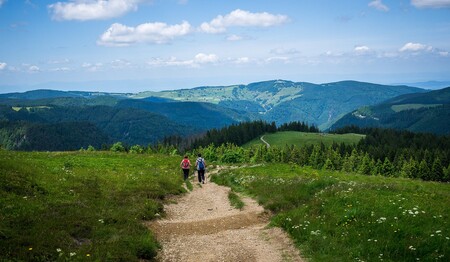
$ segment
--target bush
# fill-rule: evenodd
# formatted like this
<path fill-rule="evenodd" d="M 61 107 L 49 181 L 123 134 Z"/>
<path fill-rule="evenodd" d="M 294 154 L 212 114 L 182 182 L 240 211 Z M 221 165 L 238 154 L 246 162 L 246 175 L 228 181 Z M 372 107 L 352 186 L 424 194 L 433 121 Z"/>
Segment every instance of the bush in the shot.
<path fill-rule="evenodd" d="M 122 142 L 118 142 L 114 144 L 113 144 L 111 148 L 110 149 L 111 151 L 116 152 L 124 152 L 126 151 L 124 146 L 123 146 Z"/>
<path fill-rule="evenodd" d="M 132 153 L 142 154 L 144 151 L 144 149 L 139 145 L 135 145 L 131 147 L 129 152 Z"/>

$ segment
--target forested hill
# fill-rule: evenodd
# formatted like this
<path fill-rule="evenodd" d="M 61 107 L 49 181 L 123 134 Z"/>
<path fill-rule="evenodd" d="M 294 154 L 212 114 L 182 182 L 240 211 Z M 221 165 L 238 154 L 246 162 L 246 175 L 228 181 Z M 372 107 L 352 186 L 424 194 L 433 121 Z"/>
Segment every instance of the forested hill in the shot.
<path fill-rule="evenodd" d="M 393 86 L 353 81 L 345 81 L 322 84 L 315 84 L 304 82 L 295 82 L 283 80 L 273 80 L 242 85 L 220 86 L 209 86 L 187 89 L 158 92 L 144 92 L 137 94 L 135 98 L 143 98 L 156 97 L 181 101 L 190 101 L 215 103 L 221 106 L 238 110 L 244 112 L 253 120 L 261 119 L 270 122 L 274 121 L 278 124 L 295 121 L 305 121 L 322 129 L 328 128 L 338 119 L 345 114 L 362 106 L 373 105 L 403 94 L 426 92 L 425 90 L 407 86 Z"/>
<path fill-rule="evenodd" d="M 408 94 L 393 98 L 383 103 L 373 106 L 366 106 L 347 114 L 334 124 L 331 128 L 331 130 L 340 128 L 345 126 L 352 125 L 363 127 L 380 127 L 407 130 L 418 132 L 428 132 L 438 134 L 450 134 L 450 98 L 450 87 L 444 89 L 432 91 L 425 93 Z"/>
<path fill-rule="evenodd" d="M 146 92 L 135 94 L 125 93 L 37 90 L 20 93 L 0 94 L 0 144 L 9 149 L 46 150 L 71 150 L 81 147 L 119 141 L 132 145 L 137 144 L 146 145 L 159 142 L 165 137 L 174 136 L 185 138 L 192 135 L 198 135 L 214 128 L 217 129 L 244 121 L 263 121 L 278 124 L 301 121 L 322 129 L 327 128 L 343 115 L 362 106 L 375 104 L 403 94 L 420 93 L 425 90 L 406 86 L 391 86 L 351 81 L 346 81 L 319 85 L 305 82 L 296 82 L 281 80 L 274 80 L 241 85 L 208 87 L 158 92 Z M 68 130 L 67 126 L 75 127 L 77 123 L 91 132 L 92 136 L 82 132 L 61 132 L 57 130 Z M 68 145 L 61 147 L 51 146 L 52 136 L 56 144 Z M 72 137 L 80 137 L 78 144 L 73 141 Z M 45 146 L 37 145 L 39 139 Z"/>

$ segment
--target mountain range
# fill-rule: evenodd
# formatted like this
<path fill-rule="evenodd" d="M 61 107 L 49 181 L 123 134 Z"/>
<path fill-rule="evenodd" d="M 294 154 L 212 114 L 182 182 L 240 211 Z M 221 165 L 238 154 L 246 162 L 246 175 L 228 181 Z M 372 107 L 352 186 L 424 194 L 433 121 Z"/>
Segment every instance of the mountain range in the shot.
<path fill-rule="evenodd" d="M 323 130 L 331 127 L 335 122 L 348 113 L 364 106 L 372 106 L 404 94 L 424 94 L 427 90 L 406 86 L 392 86 L 353 81 L 345 81 L 322 84 L 281 80 L 272 80 L 242 85 L 220 86 L 206 86 L 186 89 L 155 92 L 127 93 L 39 90 L 17 93 L 0 94 L 0 144 L 7 148 L 32 150 L 39 142 L 30 140 L 36 132 L 40 134 L 41 140 L 49 142 L 46 149 L 39 146 L 39 150 L 63 150 L 51 144 L 68 144 L 63 149 L 78 149 L 82 146 L 105 144 L 117 141 L 133 144 L 145 145 L 159 141 L 166 136 L 176 135 L 184 137 L 201 133 L 212 128 L 218 128 L 242 121 L 263 120 L 279 124 L 295 121 L 303 121 L 317 126 Z M 57 131 L 65 125 L 75 126 L 77 122 L 86 127 L 91 135 L 78 131 L 71 136 L 84 136 L 83 143 L 65 143 L 64 132 Z M 53 136 L 54 140 L 45 138 L 45 134 L 49 137 Z"/>
<path fill-rule="evenodd" d="M 337 129 L 345 126 L 354 125 L 361 127 L 377 127 L 399 129 L 403 129 L 418 132 L 426 132 L 438 134 L 450 134 L 450 87 L 425 93 L 419 93 L 407 94 L 396 97 L 379 104 L 371 106 L 365 106 L 347 114 L 337 121 L 330 129 Z"/>

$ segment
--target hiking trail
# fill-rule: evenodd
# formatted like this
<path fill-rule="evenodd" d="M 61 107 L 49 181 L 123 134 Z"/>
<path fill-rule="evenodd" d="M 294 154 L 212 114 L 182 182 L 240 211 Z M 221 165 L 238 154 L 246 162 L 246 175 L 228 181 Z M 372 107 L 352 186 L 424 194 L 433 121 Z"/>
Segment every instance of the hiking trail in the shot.
<path fill-rule="evenodd" d="M 270 148 L 270 144 L 266 141 L 264 139 L 264 135 L 260 137 L 260 140 L 265 144 L 267 148 Z"/>
<path fill-rule="evenodd" d="M 242 201 L 246 204 L 242 210 L 236 209 L 229 204 L 228 195 L 230 188 L 218 185 L 209 181 L 205 184 L 198 185 L 194 176 L 193 191 L 175 199 L 176 203 L 165 205 L 166 218 L 149 222 L 147 225 L 155 234 L 162 247 L 157 257 L 157 261 L 181 261 L 185 262 L 210 261 L 234 261 L 262 261 L 266 262 L 297 261 L 303 261 L 293 243 L 286 233 L 279 228 L 268 228 L 269 216 L 255 200 L 241 196 Z M 218 173 L 217 169 L 211 173 Z M 212 174 L 207 172 L 206 177 Z"/>

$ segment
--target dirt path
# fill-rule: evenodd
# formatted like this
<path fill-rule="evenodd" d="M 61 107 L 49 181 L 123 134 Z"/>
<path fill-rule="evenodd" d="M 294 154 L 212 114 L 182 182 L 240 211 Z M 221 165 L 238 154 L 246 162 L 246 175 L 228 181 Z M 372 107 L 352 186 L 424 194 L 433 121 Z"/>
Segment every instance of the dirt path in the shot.
<path fill-rule="evenodd" d="M 268 147 L 266 148 L 270 148 L 270 144 L 266 141 L 264 139 L 264 135 L 260 137 L 260 140 Z"/>
<path fill-rule="evenodd" d="M 246 205 L 241 211 L 230 206 L 228 198 L 229 188 L 209 182 L 200 186 L 195 182 L 193 191 L 177 199 L 177 203 L 164 206 L 167 213 L 166 218 L 148 224 L 149 228 L 154 232 L 162 245 L 162 249 L 157 257 L 157 261 L 193 261 L 234 261 L 303 261 L 300 257 L 297 249 L 293 246 L 292 242 L 280 228 L 267 228 L 268 217 L 263 208 L 250 198 L 242 198 Z"/>

